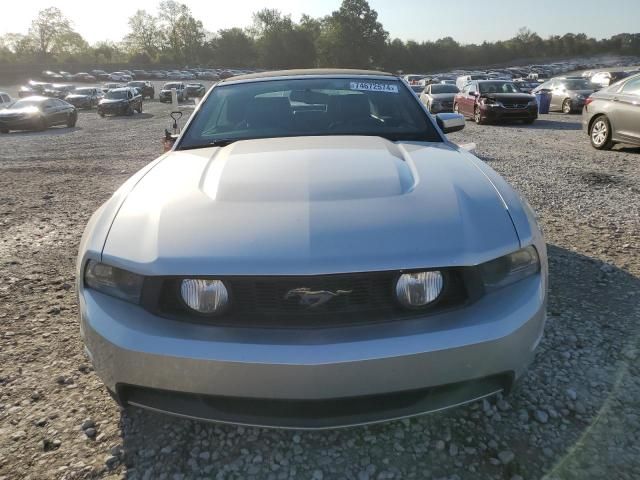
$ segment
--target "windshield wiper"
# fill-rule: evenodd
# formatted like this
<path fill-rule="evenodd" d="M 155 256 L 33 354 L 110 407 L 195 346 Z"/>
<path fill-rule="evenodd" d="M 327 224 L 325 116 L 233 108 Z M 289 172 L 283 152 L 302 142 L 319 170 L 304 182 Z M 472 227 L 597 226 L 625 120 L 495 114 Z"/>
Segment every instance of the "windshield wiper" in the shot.
<path fill-rule="evenodd" d="M 219 139 L 211 142 L 199 144 L 180 146 L 177 150 L 187 150 L 204 148 L 217 147 L 222 147 L 227 146 L 236 141 L 236 139 Z"/>

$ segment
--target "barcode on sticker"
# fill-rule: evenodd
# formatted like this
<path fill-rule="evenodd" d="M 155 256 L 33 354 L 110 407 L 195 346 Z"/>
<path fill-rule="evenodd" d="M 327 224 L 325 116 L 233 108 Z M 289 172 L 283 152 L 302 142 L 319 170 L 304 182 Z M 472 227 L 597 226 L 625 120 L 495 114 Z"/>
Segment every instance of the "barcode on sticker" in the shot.
<path fill-rule="evenodd" d="M 380 83 L 364 82 L 350 82 L 350 89 L 353 90 L 370 91 L 390 93 L 398 93 L 398 89 L 397 85 L 393 84 Z"/>

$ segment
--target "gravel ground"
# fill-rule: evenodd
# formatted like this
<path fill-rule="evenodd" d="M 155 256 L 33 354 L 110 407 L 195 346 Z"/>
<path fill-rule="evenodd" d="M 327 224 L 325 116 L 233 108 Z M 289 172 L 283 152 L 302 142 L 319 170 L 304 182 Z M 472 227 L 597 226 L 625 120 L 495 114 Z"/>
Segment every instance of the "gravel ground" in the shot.
<path fill-rule="evenodd" d="M 280 431 L 199 423 L 136 410 L 121 412 L 110 399 L 82 353 L 74 288 L 74 262 L 80 235 L 91 213 L 128 177 L 160 153 L 163 127 L 168 126 L 170 106 L 148 101 L 143 115 L 102 119 L 94 112 L 81 112 L 77 127 L 0 136 L 0 479 L 82 479 L 86 478 L 173 479 L 201 478 L 310 479 L 531 479 L 640 478 L 640 384 L 639 380 L 640 218 L 640 149 L 620 148 L 608 153 L 593 150 L 580 129 L 579 116 L 545 115 L 533 126 L 477 126 L 472 123 L 451 138 L 457 142 L 476 142 L 478 154 L 526 196 L 539 215 L 549 245 L 551 277 L 548 326 L 534 363 L 513 395 L 412 419 L 367 427 L 317 432 Z"/>

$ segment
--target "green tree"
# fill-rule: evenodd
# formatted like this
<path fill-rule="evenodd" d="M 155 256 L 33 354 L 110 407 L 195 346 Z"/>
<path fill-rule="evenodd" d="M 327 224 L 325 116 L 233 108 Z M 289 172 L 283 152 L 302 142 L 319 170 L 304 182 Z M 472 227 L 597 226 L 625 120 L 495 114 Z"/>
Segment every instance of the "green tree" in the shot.
<path fill-rule="evenodd" d="M 163 0 L 159 6 L 159 18 L 160 24 L 166 44 L 166 48 L 172 56 L 174 61 L 183 60 L 189 62 L 196 62 L 198 53 L 203 46 L 205 35 L 204 28 L 202 22 L 194 18 L 189 8 L 184 4 L 171 0 Z"/>
<path fill-rule="evenodd" d="M 162 33 L 158 23 L 158 19 L 144 10 L 138 10 L 128 21 L 130 31 L 124 39 L 125 43 L 132 54 L 138 54 L 145 53 L 148 57 L 153 58 L 156 56 L 162 44 Z"/>
<path fill-rule="evenodd" d="M 61 10 L 56 7 L 49 7 L 39 12 L 37 16 L 32 22 L 29 31 L 29 36 L 32 40 L 37 54 L 43 58 L 50 57 L 54 52 L 58 53 L 65 52 L 70 48 L 75 48 L 84 42 L 79 35 L 72 29 L 71 22 L 62 14 Z"/>
<path fill-rule="evenodd" d="M 322 33 L 320 37 L 318 46 L 321 63 L 330 66 L 340 67 L 367 68 L 377 64 L 382 57 L 388 34 L 378 20 L 377 12 L 371 8 L 366 0 L 343 0 L 340 9 L 334 12 L 324 20 Z"/>
<path fill-rule="evenodd" d="M 228 29 L 220 30 L 214 38 L 210 42 L 210 47 L 213 52 L 213 59 L 218 66 L 223 67 L 247 67 L 255 65 L 256 57 L 256 51 L 254 41 L 246 32 L 239 28 Z"/>

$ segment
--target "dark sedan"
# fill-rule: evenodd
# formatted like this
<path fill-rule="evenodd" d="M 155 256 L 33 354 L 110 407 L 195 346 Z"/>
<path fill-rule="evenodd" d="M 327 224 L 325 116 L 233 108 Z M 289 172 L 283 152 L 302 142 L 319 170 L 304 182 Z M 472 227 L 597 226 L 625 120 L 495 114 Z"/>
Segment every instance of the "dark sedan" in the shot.
<path fill-rule="evenodd" d="M 70 94 L 64 100 L 78 108 L 85 108 L 90 109 L 96 106 L 104 96 L 104 95 L 101 89 L 96 87 L 81 87 L 76 89 Z"/>
<path fill-rule="evenodd" d="M 118 88 L 110 90 L 106 93 L 104 98 L 99 102 L 97 110 L 99 115 L 103 117 L 108 114 L 115 115 L 132 115 L 136 111 L 142 114 L 142 96 L 136 92 L 133 88 L 126 87 L 124 88 Z"/>
<path fill-rule="evenodd" d="M 44 96 L 56 98 L 60 99 L 64 99 L 74 91 L 76 87 L 74 85 L 64 84 L 53 84 L 51 87 L 44 90 L 43 93 Z"/>
<path fill-rule="evenodd" d="M 600 150 L 611 149 L 615 143 L 624 143 L 636 145 L 640 145 L 640 75 L 635 75 L 624 81 L 603 89 L 589 97 L 585 104 L 582 117 L 584 129 L 588 134 L 593 147 Z"/>
<path fill-rule="evenodd" d="M 538 116 L 538 107 L 535 96 L 523 93 L 513 82 L 500 80 L 480 80 L 467 83 L 459 94 L 454 98 L 454 112 L 462 114 L 473 119 L 476 123 L 481 124 L 493 121 L 520 120 L 526 123 L 533 123 Z"/>
<path fill-rule="evenodd" d="M 155 88 L 151 82 L 147 81 L 131 81 L 126 84 L 130 87 L 139 89 L 143 98 L 147 98 L 152 99 L 155 97 Z"/>
<path fill-rule="evenodd" d="M 45 90 L 53 88 L 53 84 L 44 82 L 39 82 L 30 80 L 27 85 L 21 86 L 17 95 L 21 98 L 29 97 L 36 95 L 43 95 Z"/>
<path fill-rule="evenodd" d="M 52 126 L 59 125 L 65 125 L 69 127 L 75 126 L 77 119 L 77 111 L 74 106 L 60 99 L 34 96 L 18 100 L 9 107 L 0 111 L 0 133 L 7 133 L 11 130 L 44 130 Z"/>
<path fill-rule="evenodd" d="M 205 86 L 201 83 L 188 83 L 185 89 L 185 93 L 186 97 L 191 98 L 199 98 L 203 97 L 206 92 Z"/>

